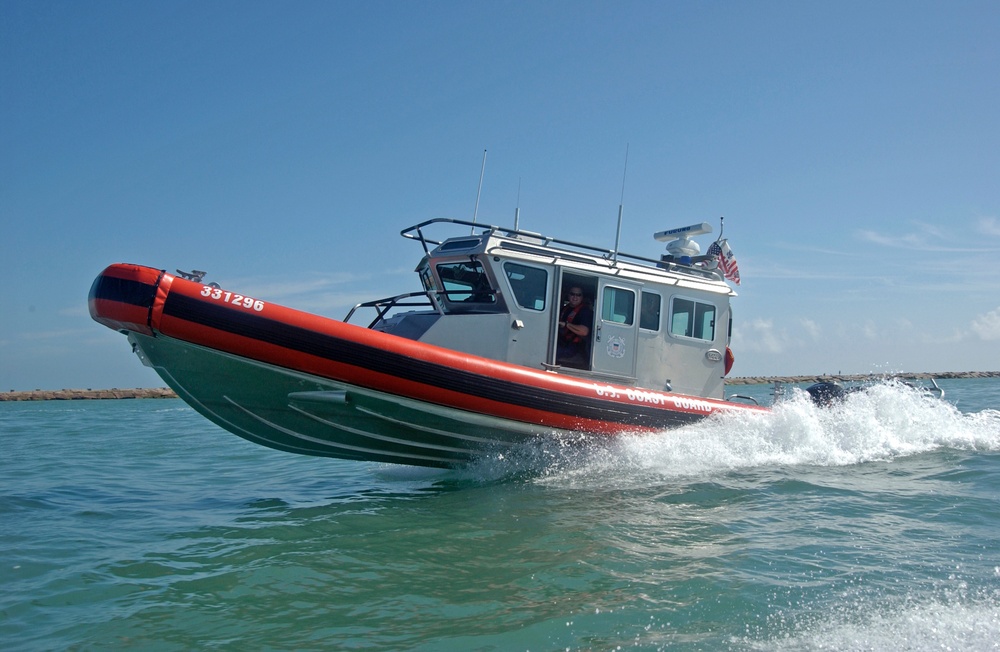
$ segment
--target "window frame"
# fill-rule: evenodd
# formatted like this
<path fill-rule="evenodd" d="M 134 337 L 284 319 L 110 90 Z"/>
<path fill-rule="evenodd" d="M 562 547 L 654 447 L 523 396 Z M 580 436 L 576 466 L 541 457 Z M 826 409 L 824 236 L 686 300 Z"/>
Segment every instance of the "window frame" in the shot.
<path fill-rule="evenodd" d="M 640 306 L 639 329 L 649 332 L 660 332 L 662 329 L 663 313 L 663 297 L 659 292 L 655 292 L 644 289 L 640 291 Z M 644 322 L 647 315 L 645 298 L 648 296 L 656 298 L 656 305 L 655 316 L 656 322 L 655 327 L 643 326 Z"/>
<path fill-rule="evenodd" d="M 620 287 L 610 284 L 605 284 L 603 288 L 601 299 L 601 313 L 600 318 L 603 323 L 614 324 L 625 327 L 631 327 L 635 325 L 636 291 L 632 289 Z M 621 296 L 625 296 L 625 292 L 630 298 L 630 308 L 628 313 L 616 313 L 614 310 L 618 303 L 617 298 L 621 292 Z M 619 321 L 613 318 L 616 315 L 621 315 L 625 317 L 625 321 Z M 614 300 L 609 301 L 609 292 L 613 294 Z"/>
<path fill-rule="evenodd" d="M 497 294 L 486 268 L 480 261 L 472 259 L 438 261 L 434 263 L 434 274 L 441 285 L 441 296 L 449 305 L 468 306 L 496 306 L 498 302 Z M 475 301 L 471 298 L 485 291 L 469 283 L 467 292 L 464 284 L 453 277 L 448 278 L 440 272 L 443 267 L 454 267 L 463 266 L 473 269 L 478 275 L 478 280 L 484 280 L 489 299 L 484 301 Z M 457 285 L 462 287 L 453 287 Z"/>
<path fill-rule="evenodd" d="M 527 265 L 522 262 L 513 260 L 505 260 L 502 264 L 503 275 L 506 279 L 514 300 L 514 304 L 523 309 L 538 312 L 543 312 L 547 309 L 549 302 L 549 270 L 545 268 L 531 265 Z M 521 302 L 522 297 L 518 290 L 519 287 L 527 287 L 527 285 L 521 286 L 520 282 L 516 284 L 512 278 L 512 273 L 509 271 L 508 266 L 516 266 L 532 272 L 536 272 L 542 274 L 541 293 L 541 298 L 542 304 L 540 308 L 535 305 L 526 305 Z"/>
<path fill-rule="evenodd" d="M 669 313 L 667 331 L 671 336 L 680 339 L 704 342 L 714 342 L 718 334 L 718 317 L 720 313 L 719 307 L 710 301 L 682 295 L 675 295 L 670 298 Z M 678 302 L 687 302 L 691 304 L 690 310 L 686 311 L 689 320 L 684 333 L 675 331 L 674 322 L 678 312 L 677 308 Z M 705 329 L 704 317 L 708 312 L 707 308 L 711 310 L 712 317 L 708 326 L 711 330 L 711 339 L 696 334 L 696 328 L 701 320 L 701 331 Z M 692 334 L 686 334 L 689 330 Z"/>

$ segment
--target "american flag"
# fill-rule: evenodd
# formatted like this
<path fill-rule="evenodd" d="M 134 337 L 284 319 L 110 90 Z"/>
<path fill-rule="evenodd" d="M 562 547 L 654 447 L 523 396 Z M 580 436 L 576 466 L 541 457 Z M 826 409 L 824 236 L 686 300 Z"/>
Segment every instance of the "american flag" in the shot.
<path fill-rule="evenodd" d="M 728 244 L 728 239 L 722 239 L 711 244 L 707 252 L 707 256 L 715 256 L 718 260 L 718 265 L 722 272 L 725 278 L 730 280 L 740 286 L 740 276 L 737 262 L 735 256 Z"/>

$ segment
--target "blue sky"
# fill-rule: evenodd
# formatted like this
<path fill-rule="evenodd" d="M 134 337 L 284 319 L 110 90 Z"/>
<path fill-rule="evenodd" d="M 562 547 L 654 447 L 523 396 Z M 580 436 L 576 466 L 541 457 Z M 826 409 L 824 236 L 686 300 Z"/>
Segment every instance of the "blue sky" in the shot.
<path fill-rule="evenodd" d="M 125 338 L 89 320 L 85 301 L 91 281 L 106 265 L 124 260 L 166 269 L 200 269 L 229 289 L 340 319 L 355 302 L 416 289 L 419 246 L 398 236 L 400 229 L 432 217 L 472 218 L 483 150 L 489 150 L 479 220 L 509 226 L 519 199 L 522 229 L 612 247 L 628 147 L 621 250 L 656 257 L 663 248 L 650 235 L 662 229 L 726 217 L 726 233 L 739 261 L 743 283 L 735 300 L 734 375 L 1000 369 L 1000 4 L 993 2 L 66 2 L 5 0 L 0 13 L 0 389 L 162 386 L 130 352 Z"/>

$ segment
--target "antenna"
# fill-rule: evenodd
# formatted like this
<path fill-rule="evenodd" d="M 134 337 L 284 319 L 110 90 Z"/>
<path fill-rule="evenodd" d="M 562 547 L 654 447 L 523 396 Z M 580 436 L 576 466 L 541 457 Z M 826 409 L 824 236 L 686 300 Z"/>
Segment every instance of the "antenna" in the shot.
<path fill-rule="evenodd" d="M 514 231 L 519 231 L 519 203 L 521 184 L 521 178 L 519 177 L 517 196 L 517 200 L 516 204 L 514 220 Z"/>
<path fill-rule="evenodd" d="M 627 172 L 627 163 L 629 146 L 627 142 L 626 148 L 625 163 L 623 173 L 623 178 L 621 196 L 618 215 L 616 239 L 612 260 L 612 264 L 616 265 L 620 240 L 621 228 L 622 224 L 623 206 L 625 183 Z"/>
<path fill-rule="evenodd" d="M 478 209 L 481 193 L 486 161 L 487 150 L 484 149 L 483 159 L 482 163 L 481 174 L 478 187 L 473 219 L 473 226 L 470 233 L 474 233 L 476 221 L 477 221 Z"/>

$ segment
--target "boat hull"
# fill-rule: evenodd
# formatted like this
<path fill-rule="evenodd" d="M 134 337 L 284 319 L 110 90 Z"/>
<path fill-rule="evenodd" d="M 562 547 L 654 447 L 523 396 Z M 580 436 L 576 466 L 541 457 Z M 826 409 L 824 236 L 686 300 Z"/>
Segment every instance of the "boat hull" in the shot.
<path fill-rule="evenodd" d="M 460 466 L 476 458 L 526 444 L 538 437 L 583 433 L 605 436 L 623 432 L 661 430 L 697 421 L 716 412 L 755 408 L 719 401 L 606 384 L 579 377 L 526 368 L 478 357 L 313 315 L 197 283 L 140 265 L 111 265 L 94 281 L 89 304 L 93 319 L 128 335 L 135 351 L 177 394 L 208 419 L 243 438 L 280 450 L 311 455 L 438 467 Z"/>
<path fill-rule="evenodd" d="M 132 332 L 128 338 L 144 363 L 153 368 L 184 401 L 215 424 L 254 443 L 287 452 L 336 458 L 435 467 L 455 467 L 488 454 L 501 454 L 542 434 L 553 435 L 555 430 L 472 413 L 405 398 L 245 359 L 164 336 L 152 337 Z"/>

